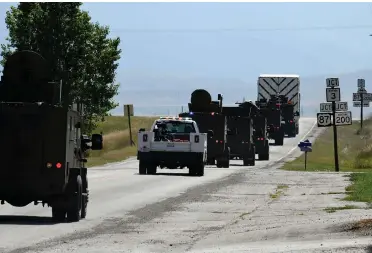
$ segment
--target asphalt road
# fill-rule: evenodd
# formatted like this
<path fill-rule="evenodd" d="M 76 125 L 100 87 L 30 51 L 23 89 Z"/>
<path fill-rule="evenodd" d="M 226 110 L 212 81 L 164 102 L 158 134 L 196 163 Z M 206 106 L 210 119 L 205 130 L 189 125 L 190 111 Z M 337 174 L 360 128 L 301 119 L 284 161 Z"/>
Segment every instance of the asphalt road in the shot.
<path fill-rule="evenodd" d="M 304 197 L 308 193 L 324 190 L 324 185 L 329 185 L 328 190 L 334 186 L 339 190 L 347 184 L 346 179 L 338 175 L 305 176 L 299 173 L 275 170 L 279 163 L 298 155 L 297 144 L 306 136 L 313 136 L 320 131 L 315 127 L 315 119 L 303 118 L 300 122 L 300 134 L 295 138 L 286 138 L 283 146 L 271 146 L 270 161 L 256 161 L 255 167 L 243 167 L 241 161 L 231 161 L 230 169 L 207 168 L 204 177 L 188 177 L 188 170 L 158 170 L 158 175 L 138 175 L 138 162 L 134 159 L 119 163 L 89 169 L 90 200 L 87 218 L 77 223 L 52 224 L 51 219 L 51 208 L 30 205 L 24 208 L 16 208 L 8 205 L 0 206 L 0 252 L 142 252 L 219 252 L 234 252 L 239 249 L 244 251 L 261 252 L 256 250 L 265 248 L 265 252 L 278 252 L 288 249 L 287 244 L 283 243 L 276 248 L 268 241 L 273 240 L 277 242 L 289 238 L 287 233 L 296 233 L 296 229 L 280 229 L 276 223 L 277 230 L 267 231 L 268 221 L 275 223 L 280 222 L 284 226 L 292 220 L 298 225 L 298 220 L 291 211 L 289 216 L 284 214 L 285 220 L 276 216 L 276 212 L 282 213 L 284 207 L 291 208 L 302 201 L 293 197 L 291 201 L 277 205 L 270 195 L 275 193 L 277 185 L 291 182 L 297 187 L 283 189 L 298 195 L 302 189 Z M 316 240 L 313 244 L 300 250 L 318 248 Z M 299 215 L 304 225 L 309 217 Z M 297 245 L 305 245 L 301 240 L 297 238 Z M 295 211 L 304 213 L 306 209 L 302 203 L 303 209 Z M 261 216 L 252 220 L 252 214 Z M 304 199 L 308 204 L 315 200 Z M 293 241 L 294 249 L 299 248 Z M 313 184 L 319 181 L 323 184 Z"/>

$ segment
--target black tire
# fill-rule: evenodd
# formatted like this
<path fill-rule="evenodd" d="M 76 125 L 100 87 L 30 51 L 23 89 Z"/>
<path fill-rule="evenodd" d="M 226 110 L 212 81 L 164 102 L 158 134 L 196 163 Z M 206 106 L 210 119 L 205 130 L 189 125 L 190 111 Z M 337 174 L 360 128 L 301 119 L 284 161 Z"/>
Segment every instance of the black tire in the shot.
<path fill-rule="evenodd" d="M 261 159 L 262 161 L 265 160 L 269 160 L 269 153 L 265 153 L 263 154 L 259 154 L 258 156 L 260 161 Z"/>
<path fill-rule="evenodd" d="M 71 222 L 77 222 L 81 219 L 82 199 L 82 180 L 80 175 L 78 175 L 76 181 L 76 183 L 74 182 L 70 182 L 77 185 L 75 187 L 75 192 L 73 193 L 69 193 L 71 194 L 69 197 L 69 201 L 71 201 L 69 210 L 67 210 L 67 220 Z"/>
<path fill-rule="evenodd" d="M 151 163 L 147 165 L 147 174 L 150 175 L 155 175 L 157 172 L 157 165 L 153 164 L 151 164 Z"/>
<path fill-rule="evenodd" d="M 147 171 L 146 165 L 144 161 L 140 160 L 139 161 L 139 174 L 141 175 L 145 175 Z"/>
<path fill-rule="evenodd" d="M 229 168 L 230 162 L 230 160 L 228 159 L 224 161 L 223 162 L 223 166 L 222 164 L 223 168 Z"/>
<path fill-rule="evenodd" d="M 299 134 L 299 127 L 296 127 L 296 132 L 295 130 L 296 135 Z"/>
<path fill-rule="evenodd" d="M 81 219 L 85 219 L 87 214 L 87 208 L 89 200 L 89 196 L 88 183 L 87 175 L 86 171 L 83 175 L 82 181 L 83 189 L 82 203 L 81 214 Z"/>
<path fill-rule="evenodd" d="M 198 176 L 204 176 L 204 171 L 205 167 L 204 163 L 201 163 L 198 167 Z"/>
<path fill-rule="evenodd" d="M 85 219 L 87 214 L 87 208 L 89 200 L 89 191 L 87 190 L 82 197 L 82 202 L 81 215 L 81 219 Z"/>
<path fill-rule="evenodd" d="M 223 161 L 222 161 L 218 159 L 216 163 L 217 168 L 222 168 L 223 166 Z"/>
<path fill-rule="evenodd" d="M 58 222 L 64 222 L 66 218 L 66 210 L 65 210 L 61 208 L 52 207 L 52 217 L 53 221 Z"/>

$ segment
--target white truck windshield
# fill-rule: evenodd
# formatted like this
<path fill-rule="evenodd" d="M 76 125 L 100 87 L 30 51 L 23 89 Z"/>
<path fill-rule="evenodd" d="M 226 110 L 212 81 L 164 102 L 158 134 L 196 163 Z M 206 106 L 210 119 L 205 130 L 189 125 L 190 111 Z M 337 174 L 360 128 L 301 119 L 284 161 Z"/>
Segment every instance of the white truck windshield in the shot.
<path fill-rule="evenodd" d="M 195 128 L 192 122 L 188 122 L 173 120 L 166 121 L 162 120 L 163 121 L 157 121 L 155 127 L 155 129 L 159 129 L 160 131 L 164 131 L 170 133 L 177 133 L 175 134 L 181 133 L 179 134 L 186 133 L 196 133 Z"/>

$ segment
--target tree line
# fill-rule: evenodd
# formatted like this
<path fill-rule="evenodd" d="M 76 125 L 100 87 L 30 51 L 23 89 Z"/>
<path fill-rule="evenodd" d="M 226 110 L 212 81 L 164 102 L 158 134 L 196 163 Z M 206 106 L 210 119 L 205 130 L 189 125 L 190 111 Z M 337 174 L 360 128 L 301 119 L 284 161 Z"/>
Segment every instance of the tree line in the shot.
<path fill-rule="evenodd" d="M 5 21 L 9 34 L 6 39 L 7 43 L 1 45 L 1 62 L 3 66 L 8 56 L 18 50 L 31 50 L 39 53 L 46 59 L 51 67 L 53 80 L 63 80 L 63 87 L 70 87 L 64 90 L 63 102 L 68 104 L 75 103 L 83 103 L 85 107 L 86 130 L 89 132 L 95 127 L 97 122 L 107 116 L 109 111 L 118 106 L 113 97 L 118 94 L 119 84 L 115 82 L 115 77 L 121 52 L 119 48 L 120 38 L 109 38 L 109 27 L 101 25 L 97 22 L 93 22 L 88 12 L 81 10 L 81 2 L 52 2 L 48 3 L 36 2 L 22 2 L 7 11 Z"/>

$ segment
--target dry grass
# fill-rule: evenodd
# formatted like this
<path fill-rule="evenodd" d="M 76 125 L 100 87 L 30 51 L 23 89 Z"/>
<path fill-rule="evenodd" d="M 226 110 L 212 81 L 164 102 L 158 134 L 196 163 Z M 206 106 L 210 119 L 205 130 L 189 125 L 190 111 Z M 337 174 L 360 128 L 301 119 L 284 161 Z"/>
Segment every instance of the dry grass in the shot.
<path fill-rule="evenodd" d="M 88 162 L 88 166 L 92 166 L 101 165 L 107 163 L 120 161 L 132 156 L 135 156 L 137 151 L 137 146 L 130 146 L 130 139 L 128 123 L 128 118 L 121 116 L 111 116 L 106 118 L 104 122 L 100 123 L 97 128 L 94 132 L 100 133 L 102 130 L 104 139 L 104 149 L 100 151 L 91 151 L 89 155 Z M 131 117 L 132 134 L 134 143 L 137 145 L 137 133 L 140 128 L 144 128 L 149 129 L 156 118 L 152 117 Z"/>
<path fill-rule="evenodd" d="M 350 175 L 351 185 L 346 188 L 346 192 L 347 196 L 344 200 L 372 203 L 372 130 L 372 119 L 368 118 L 364 122 L 363 130 L 360 130 L 360 122 L 353 122 L 354 124 L 350 126 L 338 127 L 338 147 L 340 171 L 345 172 L 355 172 Z M 313 144 L 313 152 L 308 154 L 308 158 L 307 171 L 334 171 L 333 133 L 333 128 L 327 128 L 317 139 Z M 304 170 L 304 154 L 302 156 L 284 165 L 282 169 L 289 170 Z"/>
<path fill-rule="evenodd" d="M 358 172 L 372 171 L 372 122 L 369 118 L 364 123 L 364 127 L 363 131 L 360 131 L 360 126 L 359 122 L 354 122 L 354 124 L 349 126 L 338 127 L 338 147 L 340 171 L 360 171 Z M 327 128 L 317 139 L 313 144 L 313 152 L 308 153 L 307 171 L 334 171 L 333 133 L 333 128 Z M 291 170 L 304 170 L 304 154 L 297 159 L 286 164 L 282 169 Z"/>

